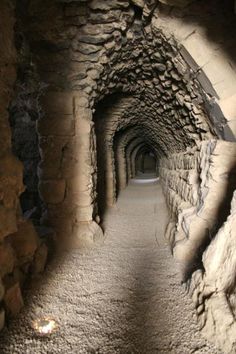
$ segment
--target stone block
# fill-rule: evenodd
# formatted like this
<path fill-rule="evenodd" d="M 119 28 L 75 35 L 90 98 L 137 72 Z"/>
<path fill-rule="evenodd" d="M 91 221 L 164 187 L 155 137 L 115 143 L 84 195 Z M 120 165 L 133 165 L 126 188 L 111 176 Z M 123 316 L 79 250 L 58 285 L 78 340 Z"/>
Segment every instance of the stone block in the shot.
<path fill-rule="evenodd" d="M 32 260 L 34 256 L 36 250 L 39 244 L 39 241 L 38 236 L 31 221 L 27 220 L 22 222 L 18 225 L 18 231 L 14 234 L 11 235 L 11 244 L 15 252 L 17 259 L 17 263 L 20 265 Z"/>
<path fill-rule="evenodd" d="M 0 331 L 4 328 L 5 322 L 5 312 L 4 308 L 1 308 L 0 311 Z"/>
<path fill-rule="evenodd" d="M 15 262 L 15 257 L 14 252 L 10 244 L 8 243 L 2 243 L 4 244 L 0 244 L 0 277 L 2 278 L 7 274 L 11 273 L 13 270 Z"/>
<path fill-rule="evenodd" d="M 17 231 L 17 224 L 16 215 L 16 211 L 11 209 L 6 209 L 4 206 L 0 205 L 0 240 L 1 240 L 6 236 Z"/>
<path fill-rule="evenodd" d="M 78 222 L 85 222 L 91 220 L 92 220 L 92 218 L 94 207 L 93 205 L 87 205 L 89 206 L 82 207 L 78 207 L 77 214 L 77 218 Z"/>
<path fill-rule="evenodd" d="M 15 63 L 16 57 L 16 52 L 13 39 L 14 37 L 13 31 L 14 25 L 14 16 L 13 7 L 9 6 L 6 6 L 6 2 L 2 1 L 0 5 L 1 20 L 0 27 L 2 47 L 2 50 L 0 56 L 0 62 L 13 63 Z"/>
<path fill-rule="evenodd" d="M 39 179 L 41 180 L 56 179 L 61 176 L 60 167 L 60 160 L 56 158 L 53 166 L 50 160 L 46 161 L 41 161 L 38 167 L 38 171 L 37 169 Z"/>
<path fill-rule="evenodd" d="M 4 286 L 1 279 L 0 280 L 0 302 L 1 302 L 4 296 L 5 290 Z"/>
<path fill-rule="evenodd" d="M 11 209 L 15 211 L 15 207 L 17 198 L 24 190 L 23 181 L 23 166 L 21 162 L 15 157 L 8 152 L 1 156 L 0 161 L 0 194 L 1 208 L 0 213 L 4 214 L 0 218 L 0 224 L 3 219 L 2 228 L 5 224 L 9 226 L 12 221 L 7 218 L 12 218 Z"/>
<path fill-rule="evenodd" d="M 90 13 L 90 15 L 89 19 L 92 24 L 111 23 L 117 21 L 118 21 L 121 14 L 121 11 L 117 9 L 113 10 L 111 10 L 108 12 L 107 13 L 101 12 Z"/>
<path fill-rule="evenodd" d="M 18 282 L 14 283 L 14 281 L 12 284 L 8 284 L 8 286 L 6 286 L 6 289 L 4 299 L 4 303 L 6 310 L 6 311 L 9 315 L 14 317 L 15 316 L 19 313 L 22 308 L 24 304 L 21 292 L 20 286 Z"/>
<path fill-rule="evenodd" d="M 43 272 L 45 267 L 48 255 L 48 248 L 45 243 L 42 243 L 38 249 L 37 250 L 35 254 L 34 260 L 32 266 L 32 273 L 34 274 L 38 274 Z"/>
<path fill-rule="evenodd" d="M 104 235 L 102 230 L 100 226 L 94 221 L 89 221 L 91 222 L 82 222 L 77 225 L 74 226 L 73 235 L 71 239 L 71 246 L 77 248 L 92 248 L 104 242 Z"/>
<path fill-rule="evenodd" d="M 70 141 L 74 139 L 73 137 L 51 136 L 45 137 L 40 137 L 40 148 L 41 160 L 38 171 L 40 175 L 40 179 L 47 180 L 45 179 L 56 178 L 60 175 L 60 171 L 63 157 L 65 156 L 68 150 L 68 146 Z"/>
<path fill-rule="evenodd" d="M 65 197 L 66 185 L 66 181 L 62 179 L 52 179 L 54 180 L 50 180 L 42 181 L 39 185 L 39 190 L 41 197 L 46 203 L 53 204 L 57 204 L 62 203 Z"/>
<path fill-rule="evenodd" d="M 73 113 L 73 93 L 71 92 L 63 92 L 49 91 L 41 100 L 42 105 L 43 109 L 46 113 L 50 115 L 56 113 L 62 115 L 72 115 Z"/>
<path fill-rule="evenodd" d="M 144 8 L 145 4 L 145 1 L 143 0 L 131 0 L 132 3 L 137 6 L 141 8 Z"/>
<path fill-rule="evenodd" d="M 21 268 L 15 267 L 13 273 L 13 277 L 15 282 L 19 282 L 21 289 L 23 285 L 24 287 L 25 282 L 27 278 L 28 272 L 26 273 L 25 274 L 24 269 L 19 269 Z"/>
<path fill-rule="evenodd" d="M 93 10 L 109 11 L 109 10 L 113 9 L 126 8 L 129 6 L 129 2 L 127 1 L 111 0 L 108 2 L 101 0 L 94 0 L 90 3 L 89 7 Z"/>
<path fill-rule="evenodd" d="M 71 136 L 75 134 L 75 122 L 72 115 L 59 115 L 61 116 L 53 117 L 48 116 L 39 120 L 38 123 L 37 127 L 39 132 L 42 136 Z"/>

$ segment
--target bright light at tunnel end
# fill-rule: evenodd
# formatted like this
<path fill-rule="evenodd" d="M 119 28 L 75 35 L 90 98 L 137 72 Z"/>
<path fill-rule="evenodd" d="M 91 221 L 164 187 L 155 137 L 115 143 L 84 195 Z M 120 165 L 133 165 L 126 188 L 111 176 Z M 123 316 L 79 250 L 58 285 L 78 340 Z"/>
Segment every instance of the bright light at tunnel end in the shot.
<path fill-rule="evenodd" d="M 141 178 L 135 177 L 137 178 L 132 178 L 134 179 L 130 180 L 136 184 L 149 184 L 149 183 L 151 184 L 159 181 L 159 178 L 158 177 L 154 178 Z"/>
<path fill-rule="evenodd" d="M 55 320 L 48 317 L 44 317 L 46 318 L 37 319 L 32 322 L 32 326 L 34 330 L 35 333 L 39 336 L 48 336 L 54 333 L 58 330 L 59 327 L 56 321 Z"/>

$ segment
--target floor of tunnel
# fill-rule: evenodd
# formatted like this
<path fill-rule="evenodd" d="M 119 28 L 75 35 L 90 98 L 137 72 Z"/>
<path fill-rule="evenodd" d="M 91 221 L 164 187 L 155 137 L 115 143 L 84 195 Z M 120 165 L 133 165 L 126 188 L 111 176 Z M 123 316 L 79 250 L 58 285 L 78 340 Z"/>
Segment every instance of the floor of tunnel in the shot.
<path fill-rule="evenodd" d="M 48 267 L 43 277 L 36 279 L 26 291 L 26 306 L 18 318 L 10 323 L 10 326 L 3 331 L 0 342 L 0 354 L 25 353 L 29 354 L 60 353 L 96 353 L 107 354 L 120 353 L 124 354 L 169 353 L 177 354 L 204 353 L 221 353 L 201 336 L 196 323 L 196 318 L 191 301 L 181 285 L 177 265 L 172 257 L 163 237 L 167 218 L 167 213 L 163 196 L 158 181 L 142 184 L 133 179 L 126 190 L 122 192 L 116 205 L 108 210 L 105 221 L 106 231 L 106 240 L 103 246 L 86 253 L 77 250 L 56 257 Z M 33 331 L 31 325 L 32 321 L 44 317 L 52 318 L 60 325 L 56 332 L 47 338 L 39 337 Z"/>

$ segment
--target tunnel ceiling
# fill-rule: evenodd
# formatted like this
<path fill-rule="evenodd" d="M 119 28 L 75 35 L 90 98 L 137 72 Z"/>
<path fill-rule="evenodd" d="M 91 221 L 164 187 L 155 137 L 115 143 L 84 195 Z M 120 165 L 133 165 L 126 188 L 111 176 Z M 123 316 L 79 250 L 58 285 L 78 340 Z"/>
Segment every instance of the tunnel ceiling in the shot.
<path fill-rule="evenodd" d="M 190 71 L 186 64 L 178 53 L 175 43 L 168 42 L 160 32 L 158 32 L 158 41 L 151 31 L 147 34 L 144 28 L 140 29 L 138 34 L 142 29 L 147 36 L 138 36 L 135 32 L 136 27 L 141 26 L 140 22 L 135 21 L 131 30 L 129 30 L 129 34 L 132 38 L 123 45 L 121 50 L 118 54 L 111 52 L 109 62 L 103 69 L 108 73 L 99 81 L 100 92 L 95 100 L 117 90 L 134 96 L 132 100 L 123 98 L 117 104 L 117 108 L 110 103 L 110 115 L 120 116 L 118 120 L 117 129 L 130 125 L 139 125 L 145 127 L 143 133 L 148 132 L 149 137 L 151 136 L 158 141 L 160 151 L 165 153 L 183 150 L 189 145 L 193 145 L 195 141 L 207 139 L 212 135 L 207 121 L 207 117 L 202 106 L 203 102 L 201 98 L 199 89 L 196 82 L 192 81 Z"/>
<path fill-rule="evenodd" d="M 117 133 L 114 138 L 114 145 L 118 144 L 124 149 L 128 148 L 129 146 L 135 142 L 136 142 L 136 145 L 144 144 L 148 146 L 149 146 L 149 148 L 155 151 L 157 155 L 160 155 L 160 149 L 158 145 L 157 140 L 156 138 L 151 136 L 149 132 L 145 130 L 146 129 L 141 126 L 132 126 L 130 127 L 125 129 L 118 132 Z"/>
<path fill-rule="evenodd" d="M 148 135 L 157 141 L 159 152 L 166 154 L 183 150 L 199 141 L 208 139 L 217 135 L 208 116 L 202 89 L 193 72 L 180 53 L 180 47 L 173 38 L 164 34 L 152 21 L 152 16 L 158 1 L 147 2 L 143 1 L 128 1 L 124 0 L 107 2 L 94 0 L 87 2 L 78 2 L 58 1 L 58 11 L 62 15 L 54 18 L 57 24 L 57 33 L 50 30 L 52 26 L 48 21 L 50 10 L 47 5 L 47 19 L 43 15 L 45 11 L 41 5 L 40 11 L 42 20 L 41 24 L 32 22 L 28 35 L 31 40 L 33 49 L 40 49 L 39 68 L 46 77 L 51 88 L 81 91 L 79 106 L 88 109 L 97 110 L 100 101 L 112 94 L 119 92 L 122 99 L 110 102 L 110 114 L 119 117 L 116 129 L 121 129 L 129 125 L 137 124 L 145 128 Z M 33 17 L 35 8 L 30 10 Z M 61 70 L 64 64 L 67 70 Z M 124 94 L 130 96 L 125 99 Z M 65 3 L 63 8 L 60 3 Z M 69 42 L 66 37 L 70 38 Z"/>
<path fill-rule="evenodd" d="M 161 142 L 159 142 L 159 137 L 153 130 L 151 117 L 144 115 L 139 106 L 140 101 L 136 98 L 132 97 L 125 97 L 121 95 L 116 95 L 108 99 L 106 103 L 100 104 L 95 114 L 94 118 L 97 124 L 97 133 L 101 134 L 107 146 L 112 147 L 116 140 L 123 136 L 127 136 L 125 140 L 125 145 L 129 143 L 133 139 L 138 138 L 140 139 L 151 147 L 159 154 L 165 154 L 161 147 Z"/>

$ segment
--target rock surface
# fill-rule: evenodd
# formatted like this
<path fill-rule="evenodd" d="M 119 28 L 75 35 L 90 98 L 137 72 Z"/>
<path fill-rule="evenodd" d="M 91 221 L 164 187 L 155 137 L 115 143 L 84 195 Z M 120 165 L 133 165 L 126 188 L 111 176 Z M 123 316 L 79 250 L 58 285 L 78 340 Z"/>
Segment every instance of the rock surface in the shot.
<path fill-rule="evenodd" d="M 11 133 L 9 115 L 9 107 L 13 97 L 13 92 L 16 79 L 17 65 L 17 54 L 15 46 L 15 9 L 12 1 L 3 0 L 0 4 L 0 40 L 2 49 L 0 55 L 0 162 L 0 298 L 1 302 L 0 313 L 0 328 L 1 330 L 5 322 L 5 314 L 13 316 L 19 312 L 23 305 L 23 301 L 21 291 L 21 285 L 17 275 L 22 274 L 22 280 L 29 271 L 30 260 L 31 262 L 37 247 L 37 235 L 32 224 L 28 221 L 23 221 L 19 198 L 24 191 L 23 178 L 23 164 L 13 155 L 12 148 Z"/>

